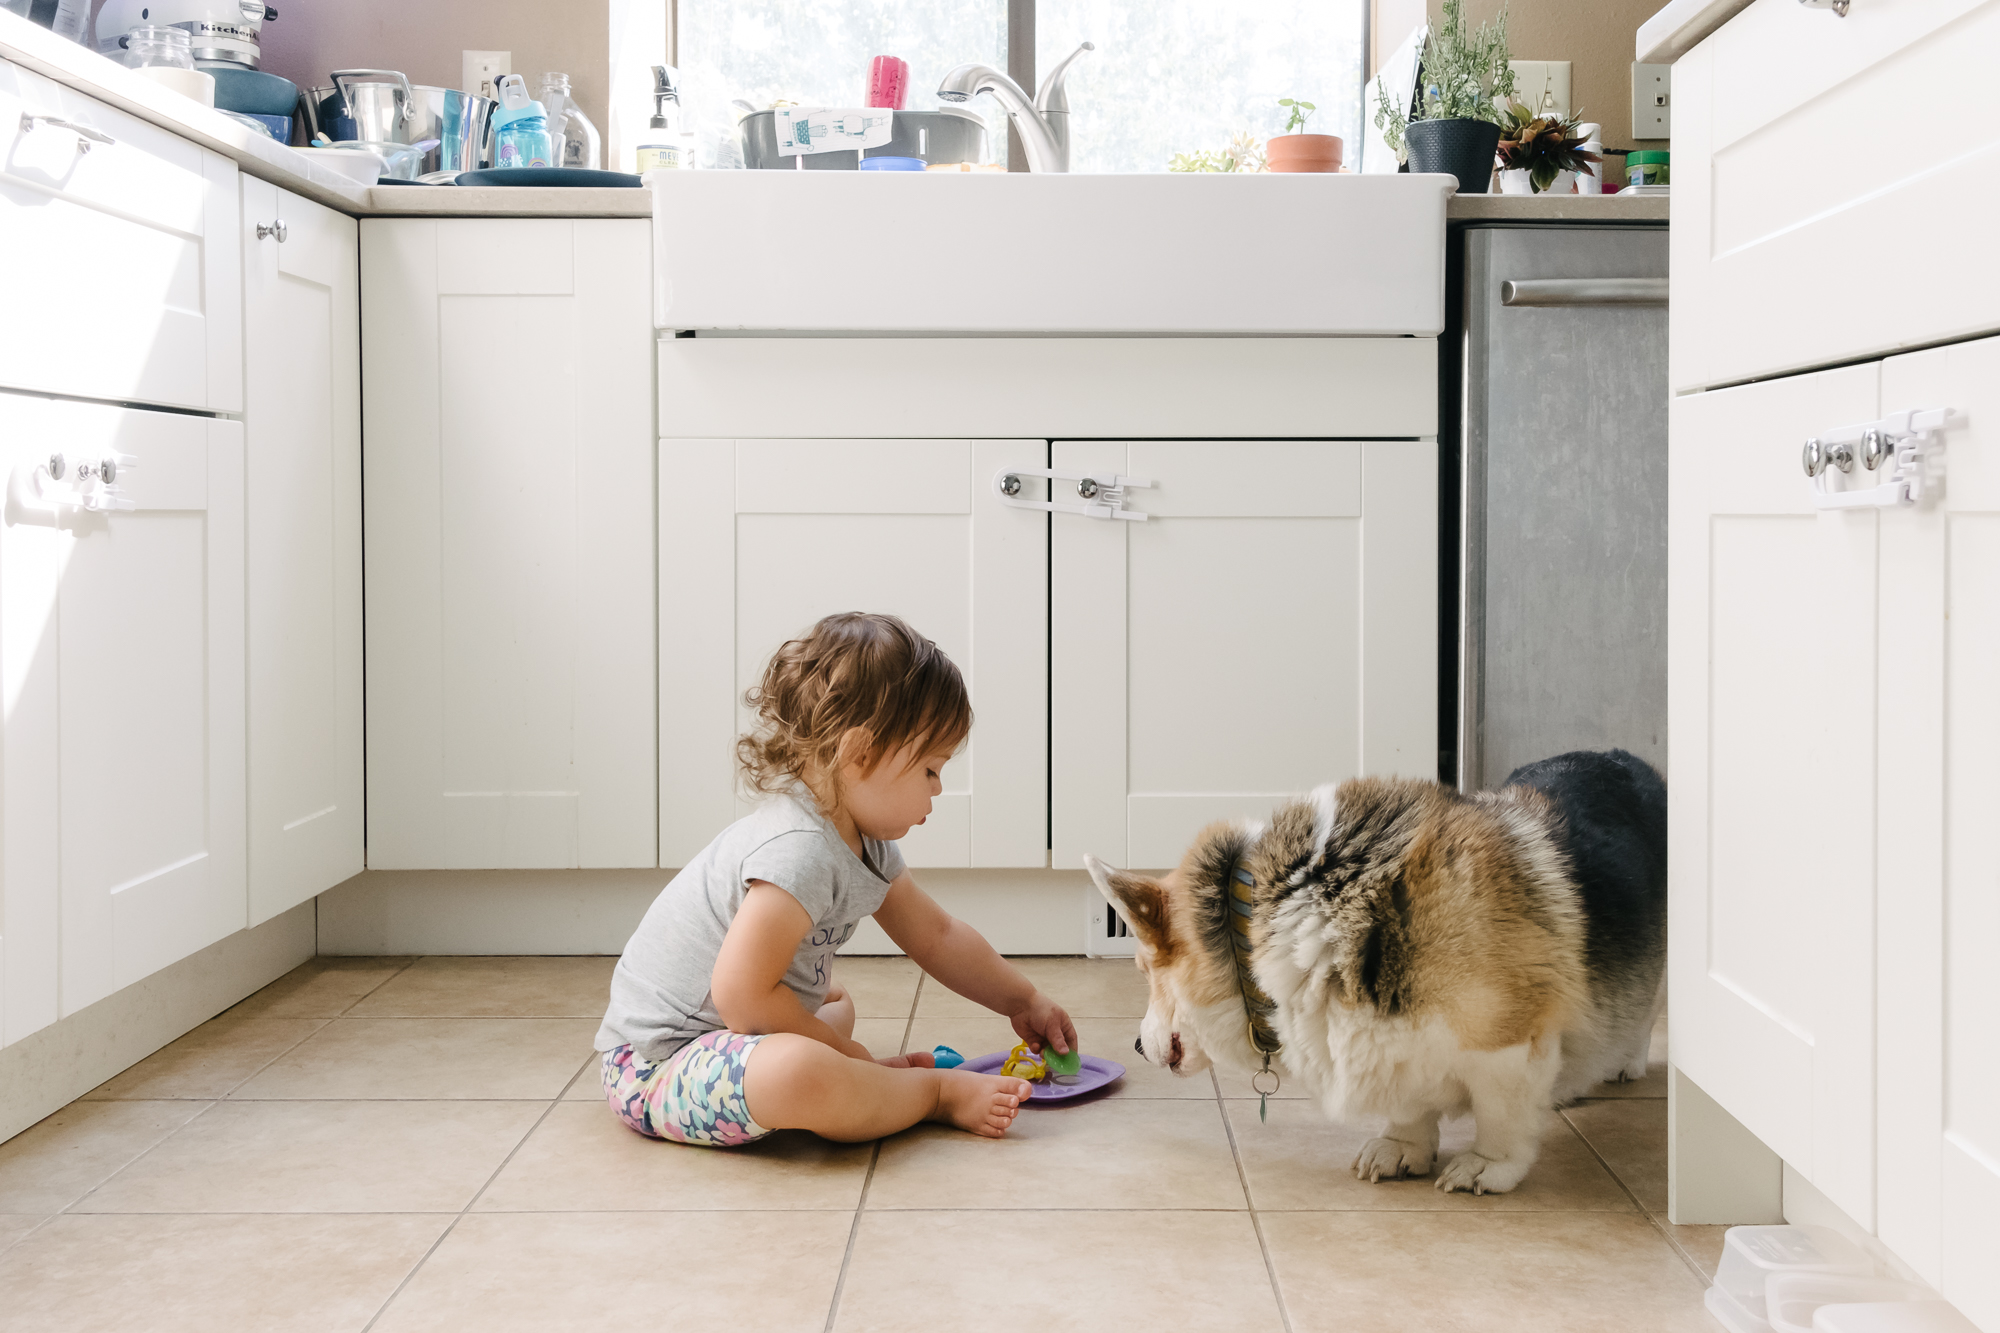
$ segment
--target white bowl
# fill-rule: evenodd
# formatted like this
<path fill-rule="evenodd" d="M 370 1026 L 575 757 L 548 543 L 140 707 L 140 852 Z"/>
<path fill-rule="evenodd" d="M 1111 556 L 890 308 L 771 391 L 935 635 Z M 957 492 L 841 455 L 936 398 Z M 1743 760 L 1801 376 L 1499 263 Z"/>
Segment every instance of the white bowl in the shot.
<path fill-rule="evenodd" d="M 367 150 L 307 147 L 292 149 L 364 186 L 373 186 L 380 178 L 386 166 L 385 160 L 378 154 Z"/>

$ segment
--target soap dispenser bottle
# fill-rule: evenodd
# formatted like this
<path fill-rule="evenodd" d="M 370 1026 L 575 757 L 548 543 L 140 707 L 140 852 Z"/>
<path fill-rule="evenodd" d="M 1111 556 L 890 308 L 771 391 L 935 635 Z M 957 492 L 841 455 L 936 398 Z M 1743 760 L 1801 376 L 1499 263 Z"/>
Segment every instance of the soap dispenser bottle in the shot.
<path fill-rule="evenodd" d="M 500 105 L 493 118 L 493 167 L 498 168 L 547 167 L 552 165 L 552 154 L 545 109 L 542 104 L 529 98 L 523 76 L 510 73 L 499 80 L 496 91 Z"/>

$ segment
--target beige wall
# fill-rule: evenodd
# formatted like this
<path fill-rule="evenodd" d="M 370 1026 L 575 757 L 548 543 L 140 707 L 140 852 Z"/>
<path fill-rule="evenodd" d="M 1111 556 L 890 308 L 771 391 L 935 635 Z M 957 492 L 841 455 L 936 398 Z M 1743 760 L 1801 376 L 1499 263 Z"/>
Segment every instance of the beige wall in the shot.
<path fill-rule="evenodd" d="M 327 85 L 330 70 L 345 68 L 401 69 L 413 83 L 456 88 L 461 83 L 462 50 L 504 50 L 512 53 L 512 69 L 533 84 L 538 73 L 553 70 L 569 73 L 573 94 L 602 134 L 605 130 L 609 59 L 609 16 L 605 0 L 329 0 L 275 0 L 281 16 L 263 29 L 263 68 L 306 87 Z"/>
<path fill-rule="evenodd" d="M 1572 64 L 1571 106 L 1602 125 L 1606 145 L 1613 147 L 1634 147 L 1631 118 L 1630 67 L 1634 60 L 1637 28 L 1664 4 L 1664 0 L 1516 0 L 1508 6 L 1510 49 L 1515 60 L 1569 60 Z M 1492 20 L 1503 0 L 1465 0 L 1465 18 L 1469 28 Z M 1442 22 L 1442 0 L 1428 0 L 1431 23 Z M 1402 0 L 1377 0 L 1381 9 Z"/>

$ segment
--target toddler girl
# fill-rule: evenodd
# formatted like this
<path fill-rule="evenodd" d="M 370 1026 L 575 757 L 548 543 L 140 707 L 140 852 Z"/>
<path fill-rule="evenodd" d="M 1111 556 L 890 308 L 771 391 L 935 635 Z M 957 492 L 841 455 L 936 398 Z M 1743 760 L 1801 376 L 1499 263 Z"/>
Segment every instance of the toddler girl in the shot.
<path fill-rule="evenodd" d="M 929 1118 L 994 1138 L 1004 1133 L 1031 1087 L 1019 1079 L 935 1069 L 928 1053 L 876 1060 L 852 1036 L 855 1006 L 832 976 L 833 956 L 867 914 L 925 971 L 950 989 L 1011 1018 L 1016 1032 L 1036 1049 L 1073 1050 L 1077 1037 L 1070 1018 L 967 925 L 949 916 L 912 881 L 895 842 L 929 815 L 944 766 L 970 733 L 971 710 L 959 671 L 936 646 L 893 616 L 843 612 L 826 618 L 778 651 L 746 700 L 758 712 L 758 732 L 738 741 L 738 762 L 764 802 L 693 857 L 650 907 L 614 970 L 608 1011 L 597 1038 L 609 1104 L 633 1130 L 686 1143 L 735 1146 L 790 1127 L 845 1141 L 868 1141 Z"/>

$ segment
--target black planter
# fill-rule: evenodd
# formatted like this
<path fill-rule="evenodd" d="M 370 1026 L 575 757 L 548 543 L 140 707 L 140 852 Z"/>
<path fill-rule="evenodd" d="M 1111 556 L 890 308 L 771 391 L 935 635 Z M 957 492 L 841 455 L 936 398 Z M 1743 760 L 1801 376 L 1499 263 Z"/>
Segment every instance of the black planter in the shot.
<path fill-rule="evenodd" d="M 1492 122 L 1476 119 L 1443 119 L 1413 122 L 1405 130 L 1409 167 L 1412 172 L 1452 174 L 1458 177 L 1460 194 L 1488 194 L 1501 128 Z"/>

